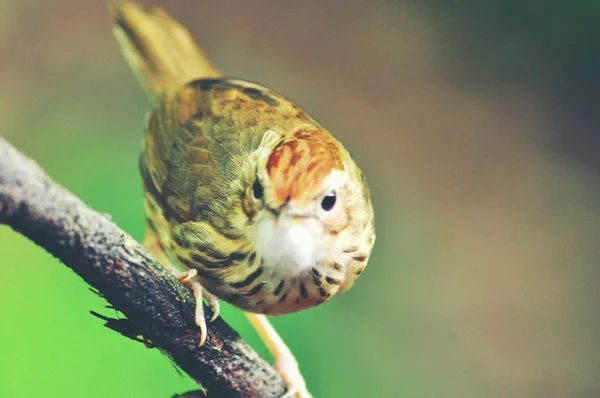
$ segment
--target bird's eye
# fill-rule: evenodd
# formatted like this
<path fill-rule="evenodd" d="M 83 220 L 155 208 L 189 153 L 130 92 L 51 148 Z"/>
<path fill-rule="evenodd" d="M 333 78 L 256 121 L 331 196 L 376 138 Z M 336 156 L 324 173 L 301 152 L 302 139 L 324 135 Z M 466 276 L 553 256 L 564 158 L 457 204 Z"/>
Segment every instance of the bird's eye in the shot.
<path fill-rule="evenodd" d="M 258 179 L 259 178 L 256 178 L 253 184 L 252 190 L 253 188 L 253 194 L 255 199 L 261 199 L 263 196 L 264 192 L 263 188 Z"/>
<path fill-rule="evenodd" d="M 330 211 L 335 206 L 336 200 L 336 195 L 335 191 L 332 191 L 324 197 L 321 203 L 321 207 L 326 211 Z"/>

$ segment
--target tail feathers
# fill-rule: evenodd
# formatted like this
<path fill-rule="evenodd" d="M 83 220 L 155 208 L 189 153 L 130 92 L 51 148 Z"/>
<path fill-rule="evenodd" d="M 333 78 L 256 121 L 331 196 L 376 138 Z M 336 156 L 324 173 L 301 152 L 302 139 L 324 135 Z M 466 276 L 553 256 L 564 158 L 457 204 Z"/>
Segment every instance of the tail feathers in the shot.
<path fill-rule="evenodd" d="M 153 102 L 160 95 L 166 90 L 179 87 L 192 80 L 202 78 L 219 77 L 220 73 L 208 59 L 206 55 L 193 40 L 188 30 L 169 16 L 161 9 L 156 7 L 146 12 L 140 5 L 126 1 L 112 0 L 110 5 L 113 22 L 113 31 L 120 45 L 122 53 L 138 80 Z"/>

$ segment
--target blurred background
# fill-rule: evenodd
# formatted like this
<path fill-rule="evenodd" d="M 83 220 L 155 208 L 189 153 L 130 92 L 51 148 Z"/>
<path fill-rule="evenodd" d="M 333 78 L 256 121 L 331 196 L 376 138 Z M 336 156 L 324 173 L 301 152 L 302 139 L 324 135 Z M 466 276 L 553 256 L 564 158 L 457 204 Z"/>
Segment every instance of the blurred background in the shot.
<path fill-rule="evenodd" d="M 323 306 L 273 320 L 275 325 L 295 352 L 314 397 L 600 397 L 600 274 L 599 270 L 600 170 L 598 127 L 600 123 L 600 3 L 582 0 L 432 1 L 309 1 L 293 2 L 225 0 L 221 1 L 156 1 L 189 28 L 219 68 L 228 75 L 264 83 L 298 102 L 346 144 L 368 176 L 375 206 L 378 238 L 369 266 L 352 290 Z M 137 166 L 147 101 L 119 53 L 103 1 L 29 0 L 0 2 L 0 134 L 39 163 L 56 180 L 98 211 L 112 214 L 114 222 L 141 240 L 144 224 L 141 184 Z M 194 388 L 194 382 L 178 373 L 166 357 L 105 328 L 88 311 L 114 316 L 74 273 L 20 235 L 0 225 L 0 397 L 167 397 Z M 268 354 L 241 313 L 227 306 L 222 314 L 261 354 Z"/>

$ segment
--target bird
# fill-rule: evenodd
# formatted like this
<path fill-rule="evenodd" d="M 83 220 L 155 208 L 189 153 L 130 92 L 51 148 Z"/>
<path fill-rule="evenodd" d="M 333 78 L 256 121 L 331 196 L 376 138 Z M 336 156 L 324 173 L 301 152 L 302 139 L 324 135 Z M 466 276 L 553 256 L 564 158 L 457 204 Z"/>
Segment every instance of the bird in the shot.
<path fill-rule="evenodd" d="M 113 8 L 114 32 L 126 60 L 147 92 L 153 106 L 147 119 L 139 165 L 144 187 L 144 205 L 147 219 L 144 244 L 154 257 L 191 289 L 196 300 L 195 321 L 201 331 L 199 345 L 208 338 L 203 303 L 205 298 L 214 312 L 209 322 L 219 316 L 219 300 L 223 300 L 244 311 L 275 358 L 275 366 L 289 387 L 286 396 L 311 397 L 294 356 L 266 317 L 292 313 L 319 305 L 350 288 L 366 267 L 375 242 L 374 212 L 365 176 L 343 144 L 293 101 L 266 86 L 242 79 L 223 77 L 185 28 L 159 8 L 146 11 L 136 3 L 116 2 Z M 167 253 L 179 264 L 183 271 L 171 263 Z"/>

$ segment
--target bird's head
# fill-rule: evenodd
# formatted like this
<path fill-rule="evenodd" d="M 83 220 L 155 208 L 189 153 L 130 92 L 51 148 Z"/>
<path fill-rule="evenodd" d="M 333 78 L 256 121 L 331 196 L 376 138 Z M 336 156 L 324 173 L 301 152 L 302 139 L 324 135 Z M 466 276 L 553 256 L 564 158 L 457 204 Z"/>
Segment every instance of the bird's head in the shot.
<path fill-rule="evenodd" d="M 251 207 L 254 215 L 251 237 L 254 241 L 257 253 L 267 267 L 292 277 L 323 263 L 332 263 L 350 270 L 351 257 L 348 253 L 360 252 L 368 257 L 372 247 L 374 237 L 372 209 L 366 184 L 361 172 L 342 145 L 328 132 L 317 126 L 301 126 L 288 135 L 269 137 L 268 132 L 257 153 L 255 173 L 246 193 L 246 203 Z"/>

